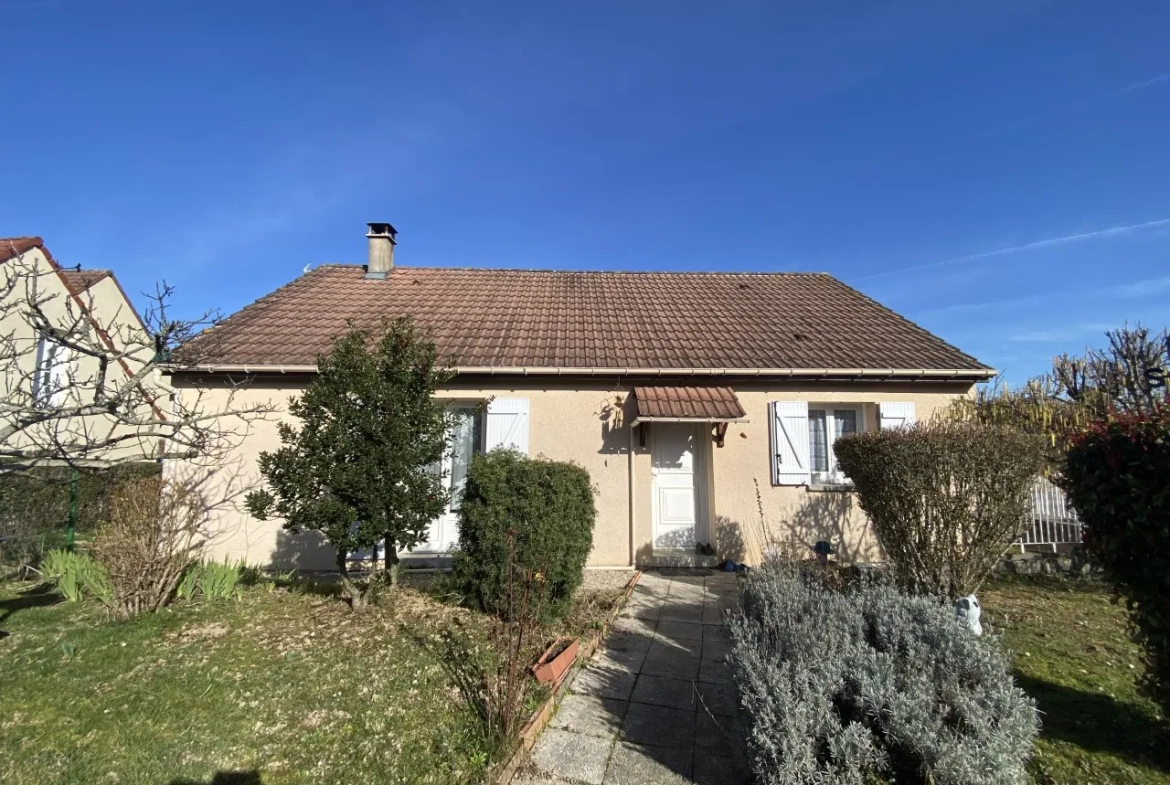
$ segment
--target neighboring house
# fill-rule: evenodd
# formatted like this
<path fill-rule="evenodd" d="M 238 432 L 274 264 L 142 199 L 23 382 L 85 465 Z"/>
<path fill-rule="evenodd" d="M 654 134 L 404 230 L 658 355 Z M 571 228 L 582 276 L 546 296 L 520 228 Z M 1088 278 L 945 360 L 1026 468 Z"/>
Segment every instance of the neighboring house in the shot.
<path fill-rule="evenodd" d="M 0 456 L 9 457 L 33 443 L 53 443 L 56 449 L 97 464 L 149 456 L 155 444 L 122 432 L 126 430 L 99 413 L 67 418 L 52 414 L 79 412 L 93 400 L 97 381 L 104 378 L 106 392 L 115 393 L 126 386 L 153 359 L 149 351 L 152 342 L 139 315 L 111 270 L 66 268 L 58 264 L 39 237 L 0 238 L 0 363 L 5 367 L 0 386 L 0 442 Z M 77 345 L 97 347 L 93 353 L 78 352 Z M 98 369 L 103 359 L 108 366 L 104 377 Z M 163 381 L 155 375 L 149 381 L 157 387 Z M 32 423 L 43 415 L 44 423 Z"/>
<path fill-rule="evenodd" d="M 827 274 L 610 272 L 394 267 L 395 232 L 388 224 L 371 224 L 369 265 L 323 265 L 246 307 L 212 330 L 215 350 L 199 368 L 174 373 L 173 385 L 223 395 L 247 378 L 246 400 L 285 404 L 314 377 L 315 360 L 348 325 L 375 326 L 382 318 L 411 314 L 456 365 L 459 374 L 442 395 L 465 414 L 447 470 L 453 487 L 461 482 L 472 454 L 500 446 L 577 463 L 587 468 L 597 488 L 597 516 L 590 566 L 694 562 L 697 543 L 711 543 L 719 555 L 755 561 L 767 537 L 808 545 L 828 539 L 848 558 L 873 558 L 875 545 L 833 454 L 833 439 L 843 433 L 896 426 L 927 417 L 995 371 Z M 328 569 L 335 557 L 309 540 L 235 510 L 215 519 L 211 553 L 265 564 Z M 256 456 L 279 445 L 275 421 L 256 423 L 237 451 L 235 470 L 257 482 Z M 451 510 L 432 525 L 430 541 L 416 556 L 441 554 L 457 542 L 457 510 Z M 474 404 L 487 400 L 486 414 L 476 417 Z M 765 537 L 761 510 L 771 529 Z"/>

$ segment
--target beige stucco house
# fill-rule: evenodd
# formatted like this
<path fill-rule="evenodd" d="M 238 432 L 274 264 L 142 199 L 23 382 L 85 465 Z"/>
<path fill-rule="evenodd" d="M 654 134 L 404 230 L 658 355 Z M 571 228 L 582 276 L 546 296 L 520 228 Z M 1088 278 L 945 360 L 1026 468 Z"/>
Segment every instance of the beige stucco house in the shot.
<path fill-rule="evenodd" d="M 350 322 L 366 326 L 409 313 L 455 361 L 459 375 L 441 394 L 466 412 L 447 474 L 458 485 L 473 453 L 505 446 L 585 466 L 596 485 L 598 515 L 589 565 L 599 567 L 696 562 L 697 544 L 712 544 L 718 558 L 754 561 L 767 541 L 782 540 L 805 546 L 827 539 L 848 559 L 874 558 L 875 543 L 833 456 L 831 443 L 839 433 L 889 427 L 928 417 L 995 371 L 827 274 L 595 272 L 394 266 L 395 230 L 387 224 L 370 224 L 368 264 L 321 266 L 234 314 L 213 330 L 215 354 L 172 375 L 174 387 L 214 395 L 234 389 L 238 403 L 270 401 L 279 408 L 274 418 L 253 424 L 235 452 L 232 470 L 257 483 L 256 458 L 278 446 L 276 422 L 286 416 L 286 402 L 313 378 L 316 358 Z M 303 535 L 290 535 L 276 522 L 258 522 L 238 508 L 218 513 L 209 546 L 213 554 L 286 567 L 330 569 L 335 555 Z M 430 540 L 412 556 L 428 561 L 457 543 L 457 512 L 452 510 L 433 523 Z M 485 415 L 475 416 L 472 404 L 489 400 Z"/>
<path fill-rule="evenodd" d="M 155 420 L 154 403 L 169 396 L 152 367 L 153 343 L 137 311 L 110 270 L 60 266 L 40 237 L 0 238 L 0 364 L 3 368 L 0 386 L 0 460 L 60 463 L 55 459 L 40 461 L 37 455 L 68 455 L 82 465 L 93 467 L 130 460 L 151 458 L 158 448 L 158 439 L 143 436 L 126 421 Z M 111 417 L 93 403 L 99 386 L 108 399 L 127 401 L 129 416 Z M 141 418 L 133 413 L 141 407 Z"/>

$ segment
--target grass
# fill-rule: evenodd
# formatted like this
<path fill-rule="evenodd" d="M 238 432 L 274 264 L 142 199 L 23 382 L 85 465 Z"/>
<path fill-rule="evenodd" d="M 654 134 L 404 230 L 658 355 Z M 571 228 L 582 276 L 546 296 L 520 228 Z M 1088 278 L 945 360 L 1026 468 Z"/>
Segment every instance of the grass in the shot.
<path fill-rule="evenodd" d="M 421 590 L 405 588 L 368 613 L 354 614 L 337 599 L 307 591 L 258 587 L 246 590 L 239 601 L 176 604 L 160 613 L 125 622 L 109 622 L 96 606 L 60 602 L 58 596 L 27 583 L 0 584 L 0 628 L 10 634 L 0 642 L 0 779 L 7 785 L 62 783 L 142 782 L 163 784 L 223 782 L 222 772 L 256 772 L 239 781 L 267 785 L 369 781 L 392 783 L 471 782 L 481 777 L 489 759 L 475 717 L 460 701 L 437 650 L 424 644 L 426 638 L 452 622 L 467 630 L 483 629 L 483 617 L 442 604 Z M 564 625 L 586 628 L 594 623 L 605 601 L 590 597 Z"/>
<path fill-rule="evenodd" d="M 1005 646 L 1014 653 L 1017 682 L 1039 702 L 1043 725 L 1030 768 L 1036 785 L 1170 785 L 1170 733 L 1156 706 L 1136 693 L 1136 681 L 1142 671 L 1139 649 L 1127 638 L 1124 606 L 1111 603 L 1110 592 L 1099 584 L 1032 578 L 1016 578 L 995 583 L 980 592 L 985 620 L 995 634 L 1002 634 Z"/>

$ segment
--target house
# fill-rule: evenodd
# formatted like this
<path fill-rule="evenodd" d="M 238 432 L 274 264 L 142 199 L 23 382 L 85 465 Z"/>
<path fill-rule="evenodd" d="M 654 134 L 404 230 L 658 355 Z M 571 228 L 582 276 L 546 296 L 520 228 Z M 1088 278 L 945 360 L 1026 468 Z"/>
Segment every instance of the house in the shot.
<path fill-rule="evenodd" d="M 367 265 L 323 265 L 239 311 L 212 330 L 215 349 L 198 365 L 173 372 L 174 387 L 212 395 L 232 390 L 252 402 L 272 401 L 282 411 L 315 373 L 315 359 L 348 324 L 375 326 L 381 318 L 410 314 L 456 362 L 458 376 L 441 394 L 465 414 L 446 473 L 457 484 L 473 452 L 504 446 L 585 466 L 596 485 L 598 514 L 590 566 L 694 563 L 697 544 L 711 544 L 719 556 L 753 560 L 768 539 L 790 540 L 803 548 L 827 539 L 848 558 L 871 558 L 876 547 L 833 454 L 832 442 L 839 434 L 900 425 L 928 417 L 995 371 L 827 274 L 596 272 L 395 266 L 396 231 L 388 224 L 369 224 Z M 214 519 L 211 553 L 279 566 L 329 569 L 335 555 L 237 509 Z M 275 420 L 254 424 L 235 452 L 233 470 L 257 481 L 256 457 L 279 446 Z M 432 524 L 429 542 L 414 552 L 415 559 L 441 554 L 457 542 L 457 511 L 450 510 Z M 474 404 L 488 400 L 486 414 L 476 417 Z"/>
<path fill-rule="evenodd" d="M 133 400 L 132 406 L 149 407 L 152 399 L 170 393 L 144 394 L 147 384 L 158 390 L 162 378 L 144 376 L 152 359 L 152 342 L 143 322 L 111 270 L 61 267 L 39 237 L 0 238 L 0 362 L 5 370 L 0 385 L 0 457 L 7 463 L 52 464 L 65 454 L 91 466 L 150 457 L 157 442 L 141 438 L 125 421 L 136 417 L 111 418 L 101 407 L 92 407 L 99 385 L 108 399 Z"/>

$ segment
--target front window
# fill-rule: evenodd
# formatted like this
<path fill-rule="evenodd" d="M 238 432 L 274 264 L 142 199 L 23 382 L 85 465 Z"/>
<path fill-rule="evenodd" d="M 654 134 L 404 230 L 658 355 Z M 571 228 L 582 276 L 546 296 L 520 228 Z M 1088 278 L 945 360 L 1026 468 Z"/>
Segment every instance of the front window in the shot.
<path fill-rule="evenodd" d="M 454 409 L 457 421 L 452 434 L 452 449 L 448 479 L 451 496 L 450 508 L 453 512 L 459 509 L 462 493 L 473 456 L 483 450 L 483 415 L 478 409 L 471 407 L 459 407 Z"/>
<path fill-rule="evenodd" d="M 813 484 L 832 485 L 840 485 L 849 484 L 849 480 L 838 468 L 833 445 L 838 438 L 844 435 L 859 432 L 860 413 L 857 407 L 809 408 L 809 439 L 811 479 Z"/>

